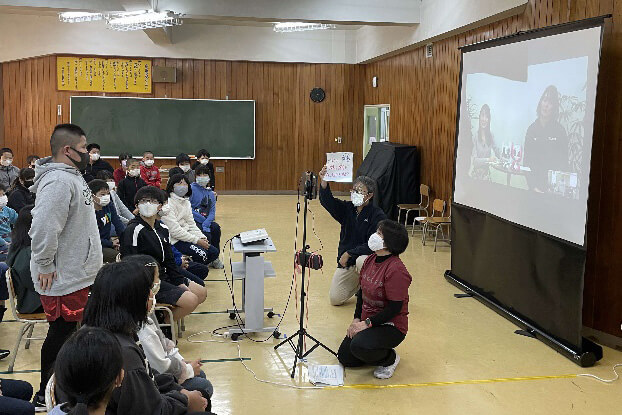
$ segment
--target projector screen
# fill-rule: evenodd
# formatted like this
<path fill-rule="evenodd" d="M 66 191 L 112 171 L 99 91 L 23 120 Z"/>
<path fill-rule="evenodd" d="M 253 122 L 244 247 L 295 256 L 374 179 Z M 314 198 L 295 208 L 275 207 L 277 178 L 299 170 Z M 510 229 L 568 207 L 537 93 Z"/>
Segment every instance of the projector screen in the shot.
<path fill-rule="evenodd" d="M 584 246 L 588 188 L 601 34 L 601 26 L 548 36 L 472 49 L 463 53 L 455 176 L 454 202 L 493 214 L 514 223 Z"/>

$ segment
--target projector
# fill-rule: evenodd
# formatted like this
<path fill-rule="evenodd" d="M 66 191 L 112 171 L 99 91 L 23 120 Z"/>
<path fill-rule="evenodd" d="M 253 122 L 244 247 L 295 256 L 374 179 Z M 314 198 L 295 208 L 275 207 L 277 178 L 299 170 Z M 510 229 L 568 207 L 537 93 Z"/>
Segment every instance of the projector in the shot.
<path fill-rule="evenodd" d="M 254 230 L 242 232 L 240 234 L 240 241 L 244 244 L 249 244 L 254 242 L 263 241 L 269 237 L 267 232 L 264 228 Z"/>

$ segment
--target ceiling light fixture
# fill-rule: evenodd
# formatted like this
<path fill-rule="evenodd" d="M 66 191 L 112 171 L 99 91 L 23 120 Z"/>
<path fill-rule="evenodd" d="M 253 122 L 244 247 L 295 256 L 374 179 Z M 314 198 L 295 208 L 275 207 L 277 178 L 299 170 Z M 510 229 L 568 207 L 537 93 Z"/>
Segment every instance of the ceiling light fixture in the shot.
<path fill-rule="evenodd" d="M 94 21 L 103 20 L 105 16 L 101 13 L 81 12 L 60 12 L 59 15 L 59 21 L 67 23 L 74 23 Z"/>
<path fill-rule="evenodd" d="M 331 24 L 316 23 L 294 22 L 284 22 L 282 23 L 276 23 L 274 26 L 274 31 L 281 33 L 294 32 L 316 30 L 320 30 L 335 29 L 337 25 Z"/>
<path fill-rule="evenodd" d="M 183 21 L 180 14 L 169 11 L 161 12 L 156 12 L 152 10 L 145 10 L 138 12 L 134 12 L 116 13 L 112 14 L 107 17 L 107 24 L 110 29 L 120 31 L 124 31 L 141 30 L 153 28 L 161 28 L 169 26 L 176 26 L 181 25 Z"/>

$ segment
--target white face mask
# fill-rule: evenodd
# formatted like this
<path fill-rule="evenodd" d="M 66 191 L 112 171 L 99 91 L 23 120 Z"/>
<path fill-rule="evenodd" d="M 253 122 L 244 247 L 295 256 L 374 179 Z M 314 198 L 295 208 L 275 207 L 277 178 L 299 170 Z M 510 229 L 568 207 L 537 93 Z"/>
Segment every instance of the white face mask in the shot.
<path fill-rule="evenodd" d="M 208 164 L 209 160 L 210 159 L 204 159 L 206 158 L 200 160 L 200 164 L 204 165 Z"/>
<path fill-rule="evenodd" d="M 1 161 L 2 166 L 5 166 L 6 167 L 11 165 L 12 163 L 12 159 L 6 159 Z"/>
<path fill-rule="evenodd" d="M 168 204 L 164 204 L 161 209 L 158 211 L 158 215 L 162 217 L 168 215 L 170 211 L 170 207 Z"/>
<path fill-rule="evenodd" d="M 361 206 L 364 202 L 364 196 L 359 193 L 355 192 L 351 192 L 351 200 L 354 206 L 357 207 Z"/>
<path fill-rule="evenodd" d="M 208 176 L 200 176 L 196 178 L 196 181 L 200 186 L 205 187 L 209 184 L 210 180 L 210 177 Z"/>
<path fill-rule="evenodd" d="M 146 202 L 144 203 L 140 203 L 138 206 L 139 211 L 140 215 L 144 216 L 145 217 L 152 217 L 157 214 L 159 205 L 154 203 Z"/>
<path fill-rule="evenodd" d="M 92 153 L 91 152 L 90 157 L 92 161 L 96 161 L 99 160 L 100 156 L 100 154 L 98 153 Z"/>
<path fill-rule="evenodd" d="M 110 196 L 109 194 L 107 195 L 103 195 L 99 197 L 99 204 L 102 206 L 107 206 L 110 202 Z"/>
<path fill-rule="evenodd" d="M 155 295 L 151 294 L 150 295 L 151 305 L 147 313 L 148 316 L 152 314 L 155 310 L 156 304 L 156 300 Z"/>
<path fill-rule="evenodd" d="M 1 196 L 0 197 L 0 208 L 2 208 L 6 206 L 8 202 L 8 197 L 5 195 Z"/>
<path fill-rule="evenodd" d="M 136 177 L 140 175 L 140 169 L 131 169 L 133 170 L 129 170 L 129 175 L 133 177 Z"/>
<path fill-rule="evenodd" d="M 188 191 L 188 186 L 185 185 L 181 186 L 176 186 L 175 184 L 174 188 L 174 192 L 177 196 L 181 197 L 185 197 Z"/>
<path fill-rule="evenodd" d="M 122 167 L 125 168 L 127 167 L 127 162 L 126 160 L 122 160 L 121 163 Z"/>
<path fill-rule="evenodd" d="M 111 181 L 107 182 L 107 183 L 110 190 L 111 191 L 115 189 L 116 187 L 116 185 L 114 181 Z"/>
<path fill-rule="evenodd" d="M 370 237 L 368 241 L 368 246 L 371 250 L 375 252 L 381 250 L 385 248 L 383 238 L 377 233 L 373 233 Z"/>
<path fill-rule="evenodd" d="M 154 165 L 154 160 L 148 159 L 150 160 L 145 160 L 144 163 L 145 166 L 150 167 Z"/>
<path fill-rule="evenodd" d="M 190 165 L 181 165 L 180 167 L 184 173 L 188 172 L 190 169 Z"/>

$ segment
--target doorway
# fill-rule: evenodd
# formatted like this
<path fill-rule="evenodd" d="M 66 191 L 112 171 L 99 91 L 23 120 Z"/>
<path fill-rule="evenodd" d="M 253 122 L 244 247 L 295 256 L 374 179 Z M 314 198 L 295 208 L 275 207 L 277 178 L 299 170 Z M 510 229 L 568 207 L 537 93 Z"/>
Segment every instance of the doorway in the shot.
<path fill-rule="evenodd" d="M 364 105 L 364 126 L 363 149 L 363 159 L 365 158 L 371 147 L 372 143 L 377 142 L 384 142 L 389 141 L 390 104 L 384 104 L 380 105 Z"/>

